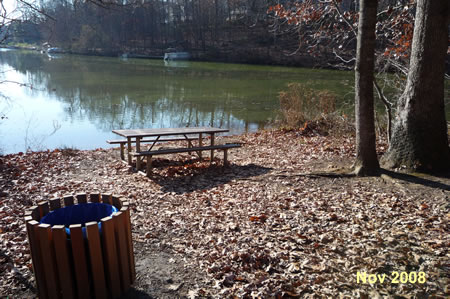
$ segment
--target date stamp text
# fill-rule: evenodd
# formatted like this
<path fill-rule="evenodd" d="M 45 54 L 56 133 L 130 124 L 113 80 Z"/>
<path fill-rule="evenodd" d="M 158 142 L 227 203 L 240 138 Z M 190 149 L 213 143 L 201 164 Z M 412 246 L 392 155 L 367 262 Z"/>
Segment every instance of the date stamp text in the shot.
<path fill-rule="evenodd" d="M 393 284 L 405 284 L 407 283 L 414 284 L 418 283 L 423 285 L 426 281 L 426 276 L 425 272 L 403 272 L 393 271 L 390 275 L 390 279 L 386 280 L 388 275 L 384 273 L 382 274 L 370 274 L 363 272 L 358 271 L 356 277 L 358 284 L 368 284 L 385 283 L 385 282 Z"/>

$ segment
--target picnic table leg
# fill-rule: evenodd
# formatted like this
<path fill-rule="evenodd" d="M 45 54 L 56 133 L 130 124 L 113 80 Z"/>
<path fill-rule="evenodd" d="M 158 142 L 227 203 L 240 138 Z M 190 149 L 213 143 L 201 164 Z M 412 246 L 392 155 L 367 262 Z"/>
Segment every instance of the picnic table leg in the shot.
<path fill-rule="evenodd" d="M 211 146 L 214 146 L 214 133 L 211 133 Z M 211 150 L 211 155 L 210 164 L 212 164 L 214 156 L 214 150 Z"/>
<path fill-rule="evenodd" d="M 128 164 L 131 165 L 132 165 L 132 161 L 131 150 L 132 152 L 131 143 L 131 137 L 127 137 L 127 144 L 128 160 Z"/>
<path fill-rule="evenodd" d="M 121 160 L 125 161 L 124 152 L 124 144 L 122 143 L 120 143 L 120 154 Z"/>
<path fill-rule="evenodd" d="M 186 139 L 188 143 L 187 146 L 188 148 L 192 148 L 193 146 L 191 140 L 190 141 L 186 134 L 183 134 L 183 135 Z M 189 150 L 188 154 L 191 155 L 191 153 Z"/>
<path fill-rule="evenodd" d="M 201 132 L 199 135 L 199 147 L 202 147 L 203 136 Z M 199 151 L 198 155 L 199 155 L 200 160 L 202 160 L 202 151 Z"/>
<path fill-rule="evenodd" d="M 150 155 L 148 156 L 147 157 L 146 173 L 147 177 L 151 176 L 150 175 L 151 167 L 152 160 L 152 156 Z"/>
<path fill-rule="evenodd" d="M 228 165 L 227 156 L 227 149 L 224 149 L 224 163 L 223 161 L 225 167 L 226 166 Z"/>
<path fill-rule="evenodd" d="M 139 171 L 141 167 L 141 158 L 138 156 L 136 156 L 136 167 L 137 171 Z M 141 138 L 139 137 L 137 137 L 136 140 L 136 152 L 140 152 L 140 142 Z"/>

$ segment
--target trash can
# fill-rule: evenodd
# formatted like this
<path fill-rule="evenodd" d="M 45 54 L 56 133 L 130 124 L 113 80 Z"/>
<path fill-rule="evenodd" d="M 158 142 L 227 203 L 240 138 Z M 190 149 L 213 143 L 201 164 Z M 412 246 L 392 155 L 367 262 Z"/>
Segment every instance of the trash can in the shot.
<path fill-rule="evenodd" d="M 129 203 L 122 199 L 109 194 L 84 194 L 70 195 L 41 202 L 25 212 L 25 219 L 39 298 L 117 298 L 127 291 L 135 279 L 135 265 L 132 242 Z"/>

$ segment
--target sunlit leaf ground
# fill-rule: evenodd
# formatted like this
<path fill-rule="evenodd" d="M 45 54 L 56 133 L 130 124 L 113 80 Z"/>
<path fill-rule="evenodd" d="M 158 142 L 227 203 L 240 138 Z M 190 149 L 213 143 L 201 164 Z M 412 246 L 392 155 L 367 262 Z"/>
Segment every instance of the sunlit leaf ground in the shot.
<path fill-rule="evenodd" d="M 376 178 L 357 178 L 346 174 L 354 156 L 353 137 L 302 136 L 299 132 L 265 131 L 259 133 L 223 138 L 218 141 L 237 140 L 244 143 L 242 148 L 232 150 L 229 156 L 231 167 L 222 168 L 220 164 L 222 156 L 209 167 L 209 162 L 200 162 L 187 154 L 162 157 L 154 162 L 155 167 L 150 179 L 134 171 L 119 160 L 118 150 L 73 151 L 66 150 L 0 156 L 0 296 L 33 297 L 35 287 L 23 218 L 24 210 L 42 200 L 71 193 L 90 192 L 107 192 L 122 196 L 131 202 L 134 245 L 138 278 L 126 298 L 171 298 L 175 297 L 252 298 L 320 298 L 376 298 L 380 296 L 400 298 L 447 297 L 448 293 L 450 235 L 448 224 L 450 213 L 449 205 L 450 183 L 449 178 L 388 173 Z M 395 272 L 425 272 L 425 282 L 394 283 Z M 357 282 L 357 272 L 385 276 L 384 282 L 369 283 Z M 387 149 L 381 143 L 378 149 L 380 153 Z"/>

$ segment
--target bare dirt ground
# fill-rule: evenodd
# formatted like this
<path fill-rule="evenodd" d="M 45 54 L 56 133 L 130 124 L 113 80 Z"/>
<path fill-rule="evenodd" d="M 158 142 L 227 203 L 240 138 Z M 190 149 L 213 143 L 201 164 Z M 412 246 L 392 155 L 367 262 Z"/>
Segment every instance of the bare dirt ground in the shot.
<path fill-rule="evenodd" d="M 224 169 L 219 158 L 210 168 L 207 161 L 201 162 L 186 154 L 169 156 L 156 159 L 151 177 L 147 178 L 120 161 L 117 149 L 88 151 L 62 150 L 0 156 L 0 297 L 22 298 L 35 296 L 35 286 L 23 217 L 24 210 L 40 201 L 67 194 L 103 192 L 122 196 L 131 202 L 133 236 L 137 275 L 136 281 L 124 298 L 325 298 L 444 298 L 449 296 L 450 257 L 449 253 L 450 181 L 448 174 L 441 177 L 385 171 L 381 177 L 358 178 L 347 174 L 354 156 L 354 139 L 350 137 L 303 136 L 299 132 L 265 131 L 258 133 L 222 138 L 225 143 L 235 139 L 244 143 L 243 147 L 231 151 L 229 158 L 232 164 Z M 357 272 L 385 276 L 385 281 L 372 283 L 357 281 Z M 396 283 L 395 272 L 408 274 L 408 278 Z M 379 153 L 383 152 L 386 146 L 379 144 Z M 418 275 L 424 279 L 412 279 Z"/>

